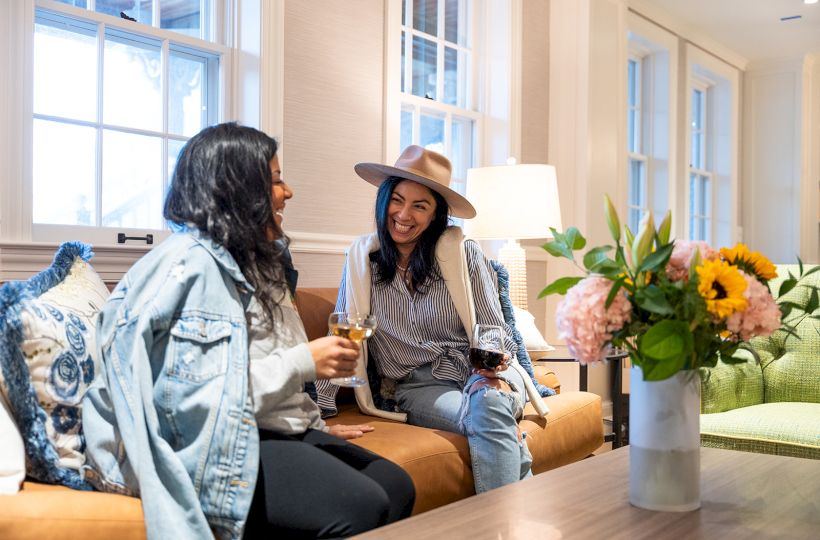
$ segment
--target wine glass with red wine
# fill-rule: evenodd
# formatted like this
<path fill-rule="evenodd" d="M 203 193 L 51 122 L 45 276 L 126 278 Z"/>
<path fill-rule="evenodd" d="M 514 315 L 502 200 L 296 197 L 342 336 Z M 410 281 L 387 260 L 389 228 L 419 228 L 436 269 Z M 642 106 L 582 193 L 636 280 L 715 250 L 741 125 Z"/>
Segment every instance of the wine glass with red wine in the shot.
<path fill-rule="evenodd" d="M 495 370 L 498 365 L 503 361 L 504 355 L 504 331 L 502 327 L 482 324 L 475 324 L 470 351 L 470 360 L 473 367 L 479 369 Z"/>

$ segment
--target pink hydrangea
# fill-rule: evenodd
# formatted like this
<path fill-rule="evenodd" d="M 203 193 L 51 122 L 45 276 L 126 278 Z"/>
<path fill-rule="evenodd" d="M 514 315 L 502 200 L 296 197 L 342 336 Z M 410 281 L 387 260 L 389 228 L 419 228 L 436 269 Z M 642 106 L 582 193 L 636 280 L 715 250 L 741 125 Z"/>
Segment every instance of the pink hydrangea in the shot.
<path fill-rule="evenodd" d="M 765 337 L 770 335 L 781 326 L 781 312 L 777 304 L 767 288 L 754 277 L 740 271 L 747 282 L 747 288 L 743 294 L 749 303 L 746 310 L 732 314 L 727 320 L 727 329 L 737 335 L 744 341 L 756 336 L 761 336 Z"/>
<path fill-rule="evenodd" d="M 565 340 L 569 350 L 575 359 L 584 364 L 602 360 L 612 338 L 612 333 L 622 328 L 629 319 L 632 307 L 623 290 L 619 290 L 609 308 L 605 309 L 606 300 L 613 284 L 611 280 L 597 276 L 590 276 L 582 280 L 569 290 L 557 309 L 556 320 L 560 338 Z"/>
<path fill-rule="evenodd" d="M 672 281 L 688 280 L 689 271 L 689 264 L 695 249 L 699 249 L 702 260 L 718 260 L 720 255 L 718 251 L 713 248 L 703 241 L 698 241 L 676 240 L 674 246 L 673 251 L 667 266 L 666 271 L 668 278 Z"/>

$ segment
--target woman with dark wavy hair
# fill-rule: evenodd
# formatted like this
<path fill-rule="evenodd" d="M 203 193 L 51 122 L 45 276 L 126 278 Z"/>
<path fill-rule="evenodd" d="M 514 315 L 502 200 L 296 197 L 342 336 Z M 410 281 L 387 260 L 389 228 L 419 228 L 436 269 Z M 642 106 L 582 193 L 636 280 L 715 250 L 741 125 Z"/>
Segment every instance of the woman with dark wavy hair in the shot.
<path fill-rule="evenodd" d="M 518 349 L 503 318 L 493 269 L 476 242 L 465 239 L 459 227 L 449 226 L 449 216 L 471 219 L 477 213 L 468 200 L 450 188 L 451 165 L 447 157 L 415 145 L 407 147 L 393 166 L 374 163 L 359 163 L 355 167 L 356 174 L 378 187 L 375 209 L 376 232 L 356 239 L 349 249 L 335 310 L 374 314 L 378 327 L 367 343 L 366 355 L 375 370 L 359 368 L 357 376 L 379 378 L 379 392 L 372 396 L 369 383 L 354 389 L 358 404 L 364 413 L 465 435 L 469 444 L 476 492 L 481 492 L 514 482 L 530 474 L 531 456 L 518 425 L 528 393 L 539 400 L 526 372 L 510 359 Z M 476 323 L 505 328 L 505 358 L 495 369 L 474 369 L 469 358 L 470 336 Z M 317 382 L 318 402 L 325 415 L 335 414 L 336 387 L 328 381 Z"/>
<path fill-rule="evenodd" d="M 97 336 L 105 372 L 86 397 L 84 414 L 88 461 L 86 475 L 98 489 L 141 496 L 149 538 L 338 537 L 362 532 L 409 515 L 414 501 L 413 483 L 399 466 L 346 441 L 373 430 L 371 426 L 327 426 L 304 388 L 306 382 L 352 374 L 359 347 L 350 340 L 329 336 L 308 342 L 286 282 L 287 240 L 280 227 L 291 189 L 282 179 L 274 140 L 258 130 L 231 123 L 209 127 L 190 139 L 181 151 L 165 203 L 164 214 L 176 232 L 136 263 L 120 282 L 99 315 Z"/>

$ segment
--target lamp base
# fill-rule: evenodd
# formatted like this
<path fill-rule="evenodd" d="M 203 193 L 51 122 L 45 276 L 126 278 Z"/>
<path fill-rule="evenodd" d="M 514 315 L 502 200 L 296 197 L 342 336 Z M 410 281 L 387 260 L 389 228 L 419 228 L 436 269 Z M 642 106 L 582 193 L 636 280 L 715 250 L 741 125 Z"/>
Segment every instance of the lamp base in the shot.
<path fill-rule="evenodd" d="M 505 266 L 509 273 L 509 290 L 511 302 L 519 308 L 528 311 L 527 298 L 526 271 L 526 255 L 525 251 L 521 246 L 518 241 L 511 239 L 498 250 L 498 261 Z"/>

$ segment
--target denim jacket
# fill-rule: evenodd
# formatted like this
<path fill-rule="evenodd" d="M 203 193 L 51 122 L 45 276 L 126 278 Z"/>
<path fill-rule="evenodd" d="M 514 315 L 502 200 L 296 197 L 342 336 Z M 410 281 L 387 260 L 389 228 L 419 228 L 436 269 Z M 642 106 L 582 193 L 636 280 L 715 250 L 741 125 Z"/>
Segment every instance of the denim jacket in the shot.
<path fill-rule="evenodd" d="M 118 285 L 99 314 L 97 341 L 103 370 L 83 401 L 83 423 L 87 446 L 86 479 L 103 491 L 141 496 L 148 538 L 241 538 L 255 488 L 259 461 L 259 439 L 248 386 L 248 338 L 245 311 L 254 291 L 229 253 L 194 229 L 174 234 L 137 262 Z"/>

